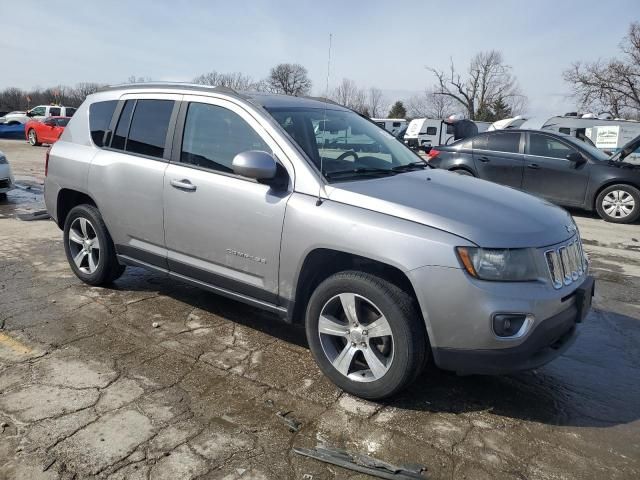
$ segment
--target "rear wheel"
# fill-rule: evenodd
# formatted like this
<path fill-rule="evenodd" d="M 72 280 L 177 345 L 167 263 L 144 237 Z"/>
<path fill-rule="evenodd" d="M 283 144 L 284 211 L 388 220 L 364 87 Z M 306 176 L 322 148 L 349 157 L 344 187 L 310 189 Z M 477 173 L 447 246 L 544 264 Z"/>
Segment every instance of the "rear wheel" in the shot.
<path fill-rule="evenodd" d="M 636 188 L 629 185 L 620 184 L 610 186 L 604 189 L 598 196 L 596 200 L 596 209 L 601 218 L 608 222 L 617 223 L 631 223 L 637 220 L 640 216 L 640 191 Z"/>
<path fill-rule="evenodd" d="M 29 143 L 33 146 L 40 146 L 41 144 L 38 140 L 36 131 L 34 129 L 30 129 L 28 133 L 28 139 Z"/>
<path fill-rule="evenodd" d="M 381 278 L 362 272 L 346 271 L 335 274 L 324 281 L 316 288 L 309 301 L 306 317 L 306 334 L 312 352 L 321 370 L 339 387 L 354 395 L 373 400 L 389 397 L 406 387 L 423 369 L 427 352 L 427 341 L 423 323 L 415 305 L 413 297 L 395 285 Z"/>
<path fill-rule="evenodd" d="M 93 285 L 102 285 L 110 283 L 120 277 L 125 270 L 125 266 L 120 264 L 117 259 L 113 243 L 100 214 L 97 208 L 91 205 L 80 205 L 71 209 L 65 221 L 64 230 L 64 240 L 65 252 L 69 263 L 76 276 L 86 283 Z"/>

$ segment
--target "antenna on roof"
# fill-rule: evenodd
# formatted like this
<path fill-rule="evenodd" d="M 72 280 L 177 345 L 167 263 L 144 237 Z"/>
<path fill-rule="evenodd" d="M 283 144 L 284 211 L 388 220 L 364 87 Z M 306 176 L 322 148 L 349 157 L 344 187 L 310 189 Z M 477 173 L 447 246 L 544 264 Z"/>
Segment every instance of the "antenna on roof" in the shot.
<path fill-rule="evenodd" d="M 331 61 L 332 33 L 329 33 L 328 63 L 327 66 L 326 89 L 325 93 L 322 129 L 325 130 L 326 128 L 326 113 L 329 94 L 330 69 Z M 319 206 L 322 204 L 321 191 L 323 187 L 322 183 L 320 183 L 318 193 L 318 198 L 315 206 Z M 325 176 L 324 175 L 323 168 L 323 160 L 322 153 L 318 152 L 320 153 L 320 165 L 321 177 Z M 324 135 L 323 140 L 323 151 L 326 144 L 326 135 Z"/>

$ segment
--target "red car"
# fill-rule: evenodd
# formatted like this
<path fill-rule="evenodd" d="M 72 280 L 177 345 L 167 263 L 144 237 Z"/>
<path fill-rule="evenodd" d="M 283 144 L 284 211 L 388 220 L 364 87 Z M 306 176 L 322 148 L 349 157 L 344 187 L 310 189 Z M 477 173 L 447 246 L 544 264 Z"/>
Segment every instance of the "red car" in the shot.
<path fill-rule="evenodd" d="M 38 120 L 30 120 L 25 125 L 25 135 L 28 142 L 33 146 L 38 146 L 44 143 L 49 144 L 56 142 L 64 130 L 71 117 L 53 116 Z"/>

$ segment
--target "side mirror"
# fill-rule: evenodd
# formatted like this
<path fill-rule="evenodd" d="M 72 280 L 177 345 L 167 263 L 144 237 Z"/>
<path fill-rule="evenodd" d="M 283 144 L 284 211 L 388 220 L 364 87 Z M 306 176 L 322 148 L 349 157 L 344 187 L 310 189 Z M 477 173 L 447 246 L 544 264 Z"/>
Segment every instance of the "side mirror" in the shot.
<path fill-rule="evenodd" d="M 574 151 L 566 156 L 566 157 L 569 161 L 574 163 L 578 165 L 585 163 L 586 161 L 582 154 Z"/>
<path fill-rule="evenodd" d="M 274 157 L 267 152 L 254 150 L 239 153 L 234 158 L 232 162 L 232 169 L 236 174 L 262 181 L 274 179 L 277 172 L 277 163 Z"/>
<path fill-rule="evenodd" d="M 28 111 L 24 113 L 26 114 L 25 115 L 28 117 L 32 117 L 33 115 L 32 111 Z"/>

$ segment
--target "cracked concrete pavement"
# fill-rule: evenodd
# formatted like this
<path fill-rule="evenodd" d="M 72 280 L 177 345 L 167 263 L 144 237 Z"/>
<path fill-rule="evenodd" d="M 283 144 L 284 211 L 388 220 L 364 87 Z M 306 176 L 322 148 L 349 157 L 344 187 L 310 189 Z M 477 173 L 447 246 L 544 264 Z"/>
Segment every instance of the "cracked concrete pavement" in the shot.
<path fill-rule="evenodd" d="M 375 404 L 342 393 L 321 375 L 306 347 L 303 330 L 282 323 L 268 314 L 133 267 L 109 289 L 84 286 L 70 271 L 63 252 L 61 231 L 50 221 L 22 222 L 14 215 L 42 207 L 40 189 L 45 148 L 32 148 L 21 142 L 0 141 L 19 179 L 32 190 L 16 189 L 0 207 L 0 479 L 314 479 L 363 479 L 369 477 L 292 454 L 291 447 L 313 447 L 320 443 L 359 451 L 393 463 L 425 464 L 428 478 L 511 479 L 625 479 L 640 478 L 640 227 L 611 225 L 583 212 L 575 212 L 598 280 L 594 309 L 581 329 L 581 335 L 566 355 L 535 371 L 500 377 L 460 377 L 430 368 L 408 391 L 390 401 Z M 284 412 L 303 424 L 301 430 L 292 433 L 277 413 Z"/>

